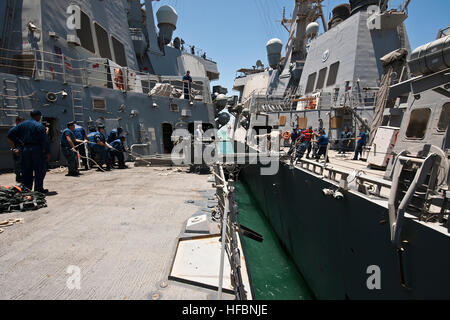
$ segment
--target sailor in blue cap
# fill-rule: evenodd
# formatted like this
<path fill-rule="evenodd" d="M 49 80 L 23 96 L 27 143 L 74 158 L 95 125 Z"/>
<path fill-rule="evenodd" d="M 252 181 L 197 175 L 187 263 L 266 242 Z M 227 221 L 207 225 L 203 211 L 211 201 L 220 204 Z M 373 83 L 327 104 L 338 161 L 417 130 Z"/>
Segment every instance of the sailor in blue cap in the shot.
<path fill-rule="evenodd" d="M 94 148 L 95 144 L 95 136 L 97 133 L 97 128 L 96 130 L 95 126 L 90 126 L 88 130 L 89 130 L 89 134 L 87 136 L 88 140 L 89 154 L 90 152 L 89 158 L 90 156 L 90 166 L 93 167 L 94 165 L 93 159 L 95 162 L 95 158 L 96 156 Z"/>
<path fill-rule="evenodd" d="M 325 132 L 325 130 L 323 128 L 319 130 L 318 139 L 314 142 L 317 142 L 319 148 L 316 154 L 316 160 L 319 161 L 322 155 L 323 156 L 324 156 L 327 163 L 329 162 L 327 152 L 329 143 L 329 139 Z"/>
<path fill-rule="evenodd" d="M 75 126 L 75 122 L 69 122 L 66 129 L 62 131 L 61 140 L 61 150 L 68 163 L 68 167 L 69 171 L 67 175 L 73 177 L 78 177 L 80 174 L 78 170 L 78 155 L 76 149 L 75 149 L 77 141 L 74 132 Z"/>
<path fill-rule="evenodd" d="M 123 132 L 123 128 L 119 127 L 116 129 L 112 130 L 108 136 L 108 138 L 107 142 L 110 143 L 117 140 L 121 138 Z"/>
<path fill-rule="evenodd" d="M 360 133 L 359 137 L 355 139 L 356 141 L 356 148 L 353 160 L 358 160 L 358 156 L 361 157 L 362 157 L 363 150 L 366 145 L 368 137 L 368 136 L 364 128 L 365 127 L 360 127 Z"/>
<path fill-rule="evenodd" d="M 108 150 L 113 148 L 107 143 L 106 133 L 105 130 L 105 126 L 101 124 L 102 125 L 98 125 L 98 130 L 95 134 L 94 136 L 94 140 L 95 144 L 93 146 L 94 153 L 99 155 L 101 159 L 101 163 L 99 163 L 100 166 L 99 170 L 103 172 L 102 165 L 103 163 L 106 164 L 106 171 L 110 171 L 111 167 L 109 158 L 109 154 Z"/>
<path fill-rule="evenodd" d="M 87 155 L 86 150 L 87 150 L 86 145 L 88 142 L 88 137 L 84 128 L 81 126 L 75 121 L 74 124 L 75 130 L 74 128 L 73 132 L 77 141 L 76 142 L 76 148 L 75 148 L 80 155 L 83 165 L 86 171 L 89 170 Z"/>
<path fill-rule="evenodd" d="M 12 149 L 20 147 L 16 145 L 17 141 L 23 142 L 22 163 L 23 184 L 27 189 L 32 190 L 34 183 L 34 190 L 43 193 L 49 193 L 43 186 L 46 170 L 46 164 L 50 159 L 50 144 L 46 129 L 40 122 L 42 115 L 41 111 L 33 110 L 30 114 L 32 119 L 23 122 L 11 129 L 7 136 L 10 145 Z"/>
<path fill-rule="evenodd" d="M 344 154 L 345 156 L 347 149 L 348 149 L 351 142 L 352 134 L 352 133 L 348 127 L 345 127 L 345 129 L 341 134 L 339 146 L 339 153 L 337 154 Z"/>
<path fill-rule="evenodd" d="M 122 136 L 109 144 L 114 148 L 109 150 L 111 162 L 115 162 L 115 157 L 116 159 L 117 157 L 119 166 L 117 167 L 120 169 L 126 169 L 124 153 L 126 150 L 124 144 L 126 139 L 124 136 Z"/>

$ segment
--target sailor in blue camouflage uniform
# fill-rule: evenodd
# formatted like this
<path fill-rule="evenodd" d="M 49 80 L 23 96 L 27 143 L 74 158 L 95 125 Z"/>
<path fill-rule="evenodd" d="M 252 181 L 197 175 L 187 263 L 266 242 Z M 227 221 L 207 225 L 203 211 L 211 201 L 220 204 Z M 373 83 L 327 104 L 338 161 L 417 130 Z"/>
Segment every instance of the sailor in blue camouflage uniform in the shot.
<path fill-rule="evenodd" d="M 298 141 L 298 145 L 296 149 L 296 160 L 301 159 L 305 156 L 304 155 L 308 148 L 308 142 L 306 141 L 306 137 L 304 133 L 303 132 L 297 140 Z"/>
<path fill-rule="evenodd" d="M 110 144 L 114 141 L 115 141 L 121 138 L 123 132 L 123 128 L 119 127 L 118 128 L 111 131 L 108 136 L 107 142 Z M 116 166 L 115 159 L 115 157 L 113 157 L 109 160 L 111 160 L 111 164 L 112 166 Z"/>
<path fill-rule="evenodd" d="M 27 189 L 32 190 L 34 183 L 34 191 L 48 194 L 48 190 L 44 189 L 44 181 L 46 170 L 46 164 L 50 159 L 50 145 L 48 136 L 46 132 L 46 128 L 39 122 L 42 116 L 41 112 L 37 110 L 33 110 L 30 115 L 32 119 L 23 122 L 9 131 L 7 137 L 12 149 L 16 148 L 17 141 L 23 141 L 22 160 L 22 164 L 23 184 Z"/>
<path fill-rule="evenodd" d="M 361 157 L 363 152 L 363 150 L 366 145 L 368 136 L 363 126 L 360 129 L 360 133 L 359 137 L 355 139 L 356 141 L 356 147 L 355 154 L 353 160 L 357 161 L 358 160 L 358 156 Z"/>
<path fill-rule="evenodd" d="M 341 134 L 340 140 L 339 143 L 339 153 L 337 154 L 343 154 L 345 155 L 348 148 L 351 142 L 352 134 L 352 133 L 348 127 L 345 127 L 345 129 Z"/>
<path fill-rule="evenodd" d="M 97 132 L 97 130 L 95 127 L 91 126 L 90 128 L 89 126 L 89 134 L 87 135 L 88 141 L 88 147 L 90 155 L 89 155 L 91 163 L 91 167 L 93 167 L 94 163 L 92 161 L 93 159 L 94 161 L 96 156 L 94 148 L 95 144 L 95 136 Z"/>
<path fill-rule="evenodd" d="M 112 130 L 108 136 L 108 138 L 107 142 L 110 143 L 118 139 L 122 136 L 123 130 L 123 128 L 119 127 L 119 128 Z"/>
<path fill-rule="evenodd" d="M 301 131 L 300 126 L 296 125 L 298 126 L 292 130 L 291 135 L 291 145 L 288 155 L 290 155 L 296 151 L 297 146 L 298 148 L 298 143 L 297 139 L 300 138 L 301 134 Z"/>
<path fill-rule="evenodd" d="M 105 171 L 103 170 L 110 171 L 111 167 L 109 158 L 109 154 L 108 150 L 113 148 L 107 143 L 107 141 L 106 134 L 104 125 L 99 125 L 98 127 L 98 131 L 95 133 L 94 138 L 94 143 L 93 148 L 94 152 L 100 156 L 101 161 L 99 164 L 99 171 Z M 106 165 L 106 169 L 103 169 L 102 166 L 104 164 Z"/>
<path fill-rule="evenodd" d="M 86 151 L 87 149 L 85 144 L 88 142 L 88 138 L 85 129 L 76 122 L 74 122 L 75 128 L 73 132 L 77 141 L 76 142 L 76 150 L 80 155 L 83 165 L 86 171 L 89 170 L 87 155 Z"/>
<path fill-rule="evenodd" d="M 114 141 L 113 140 L 110 144 L 113 149 L 109 149 L 110 157 L 111 161 L 114 162 L 116 157 L 118 159 L 119 169 L 126 169 L 127 167 L 125 164 L 124 152 L 126 152 L 125 146 L 124 145 L 126 138 L 122 136 Z"/>
<path fill-rule="evenodd" d="M 319 161 L 322 155 L 323 156 L 325 157 L 325 160 L 328 164 L 329 160 L 327 154 L 328 147 L 329 143 L 329 139 L 327 135 L 326 134 L 324 129 L 321 129 L 319 132 L 318 138 L 316 142 L 318 143 L 318 150 L 316 154 L 316 161 Z"/>
<path fill-rule="evenodd" d="M 75 150 L 76 144 L 76 138 L 74 133 L 75 125 L 74 121 L 67 124 L 67 128 L 62 132 L 61 139 L 61 150 L 68 163 L 68 169 L 69 171 L 67 175 L 73 177 L 78 177 L 80 174 L 78 170 L 78 155 L 76 149 Z"/>

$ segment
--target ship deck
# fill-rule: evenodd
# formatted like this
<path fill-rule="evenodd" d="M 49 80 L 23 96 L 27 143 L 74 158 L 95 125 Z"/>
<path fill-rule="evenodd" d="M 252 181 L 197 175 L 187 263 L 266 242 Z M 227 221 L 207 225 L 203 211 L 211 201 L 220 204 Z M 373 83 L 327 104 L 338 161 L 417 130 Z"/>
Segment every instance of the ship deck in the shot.
<path fill-rule="evenodd" d="M 362 172 L 367 175 L 372 176 L 376 178 L 383 179 L 385 172 L 384 170 L 380 170 L 369 168 L 366 162 L 359 160 L 353 160 L 354 152 L 348 152 L 340 156 L 336 150 L 330 150 L 328 154 L 329 162 L 328 166 L 343 170 L 344 171 L 352 171 L 354 170 Z M 289 152 L 289 148 L 282 149 L 286 152 Z M 319 162 L 324 165 L 323 157 Z M 314 159 L 310 161 L 315 161 Z"/>
<path fill-rule="evenodd" d="M 202 300 L 215 298 L 212 291 L 167 280 L 174 255 L 178 238 L 185 222 L 199 209 L 185 201 L 202 199 L 202 193 L 212 189 L 206 177 L 182 172 L 176 169 L 136 168 L 105 173 L 91 171 L 78 178 L 67 178 L 60 168 L 49 172 L 46 178 L 46 188 L 58 193 L 47 198 L 48 207 L 34 212 L 0 214 L 0 220 L 23 218 L 24 222 L 4 229 L 0 237 L 0 299 L 137 299 Z M 78 267 L 81 272 L 80 289 L 70 290 L 66 282 L 73 280 L 68 272 L 69 265 Z M 10 185 L 15 180 L 12 174 L 0 175 L 0 185 Z"/>
<path fill-rule="evenodd" d="M 390 181 L 384 179 L 385 171 L 371 168 L 369 168 L 366 162 L 359 160 L 357 161 L 353 160 L 354 153 L 348 152 L 343 155 L 339 155 L 337 151 L 329 150 L 328 154 L 329 162 L 326 166 L 323 158 L 318 162 L 313 159 L 308 160 L 304 158 L 303 160 L 304 167 L 307 167 L 309 171 L 321 175 L 329 176 L 331 171 L 339 173 L 334 178 L 337 183 L 341 178 L 340 172 L 350 175 L 355 172 L 358 176 L 364 180 L 367 180 L 380 185 L 380 197 L 376 196 L 372 196 L 369 198 L 387 207 L 387 200 L 390 195 Z M 290 150 L 286 147 L 283 151 L 287 153 Z M 301 168 L 301 164 L 297 164 L 296 167 Z M 290 159 L 284 162 L 290 163 Z"/>
<path fill-rule="evenodd" d="M 354 153 L 350 153 L 348 152 L 344 155 L 339 155 L 337 151 L 329 151 L 330 164 L 339 168 L 346 170 L 351 170 L 349 171 L 355 170 L 363 172 L 368 175 L 381 179 L 383 179 L 385 174 L 385 170 L 380 170 L 369 168 L 366 162 L 359 160 L 353 160 Z"/>

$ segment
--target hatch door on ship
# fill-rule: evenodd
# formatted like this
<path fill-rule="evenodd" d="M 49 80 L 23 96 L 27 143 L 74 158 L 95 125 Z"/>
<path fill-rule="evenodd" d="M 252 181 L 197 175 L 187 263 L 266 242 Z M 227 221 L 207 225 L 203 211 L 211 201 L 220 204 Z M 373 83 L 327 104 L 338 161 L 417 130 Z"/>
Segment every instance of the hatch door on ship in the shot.
<path fill-rule="evenodd" d="M 51 157 L 50 164 L 60 161 L 60 139 L 59 122 L 57 118 L 53 118 L 43 117 L 43 122 L 48 122 L 50 126 L 49 127 L 49 132 L 48 132 L 50 144 L 50 151 Z"/>
<path fill-rule="evenodd" d="M 164 123 L 162 124 L 163 152 L 165 154 L 171 154 L 172 151 L 174 146 L 172 140 L 173 128 L 172 124 L 168 123 Z"/>

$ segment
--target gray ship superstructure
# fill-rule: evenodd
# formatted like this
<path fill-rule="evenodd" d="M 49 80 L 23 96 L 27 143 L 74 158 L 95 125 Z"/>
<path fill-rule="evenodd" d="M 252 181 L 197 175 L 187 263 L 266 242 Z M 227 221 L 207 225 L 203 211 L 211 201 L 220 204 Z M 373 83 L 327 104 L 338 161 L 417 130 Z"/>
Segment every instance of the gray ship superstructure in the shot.
<path fill-rule="evenodd" d="M 59 133 L 68 121 L 76 121 L 87 128 L 98 123 L 105 124 L 108 132 L 119 125 L 125 129 L 128 146 L 132 145 L 135 152 L 143 155 L 169 153 L 172 148 L 172 132 L 177 128 L 193 130 L 195 121 L 203 123 L 206 128 L 215 126 L 216 110 L 212 104 L 210 81 L 219 79 L 217 64 L 207 58 L 186 52 L 183 41 L 179 37 L 173 38 L 178 16 L 171 6 L 163 6 L 157 11 L 155 20 L 151 0 L 145 1 L 145 7 L 137 0 L 93 1 L 37 0 L 9 0 L 0 2 L 0 33 L 1 37 L 0 56 L 0 158 L 0 169 L 12 168 L 12 163 L 5 136 L 18 115 L 27 117 L 31 109 L 40 109 L 45 119 L 51 126 L 50 132 L 52 163 L 57 164 L 62 158 L 59 149 Z M 183 76 L 189 70 L 193 79 L 189 99 L 184 99 Z"/>
<path fill-rule="evenodd" d="M 268 42 L 267 49 L 270 68 L 242 69 L 243 75 L 236 79 L 234 87 L 241 95 L 240 103 L 230 109 L 239 115 L 230 138 L 235 140 L 237 146 L 245 145 L 248 150 L 270 150 L 280 156 L 280 168 L 275 175 L 261 175 L 262 165 L 248 165 L 243 168 L 240 176 L 248 185 L 282 243 L 318 299 L 448 299 L 450 295 L 450 238 L 448 217 L 449 211 L 449 105 L 450 38 L 447 30 L 441 31 L 436 40 L 411 52 L 404 23 L 410 1 L 403 2 L 400 8 L 390 8 L 387 1 L 353 0 L 334 9 L 331 21 L 326 25 L 321 6 L 322 1 L 296 0 L 293 18 L 282 22 L 292 24 L 285 57 L 281 57 L 281 41 L 274 39 Z M 288 133 L 297 125 L 301 128 L 325 128 L 330 140 L 327 156 L 331 163 L 306 159 L 294 160 L 286 155 L 290 145 Z M 365 163 L 337 154 L 340 135 L 347 126 L 357 138 L 360 126 L 370 133 L 368 144 L 364 149 Z M 260 138 L 267 133 L 273 143 L 266 145 Z M 319 17 L 324 25 L 324 33 L 319 35 Z M 378 284 L 374 277 L 380 275 Z"/>

